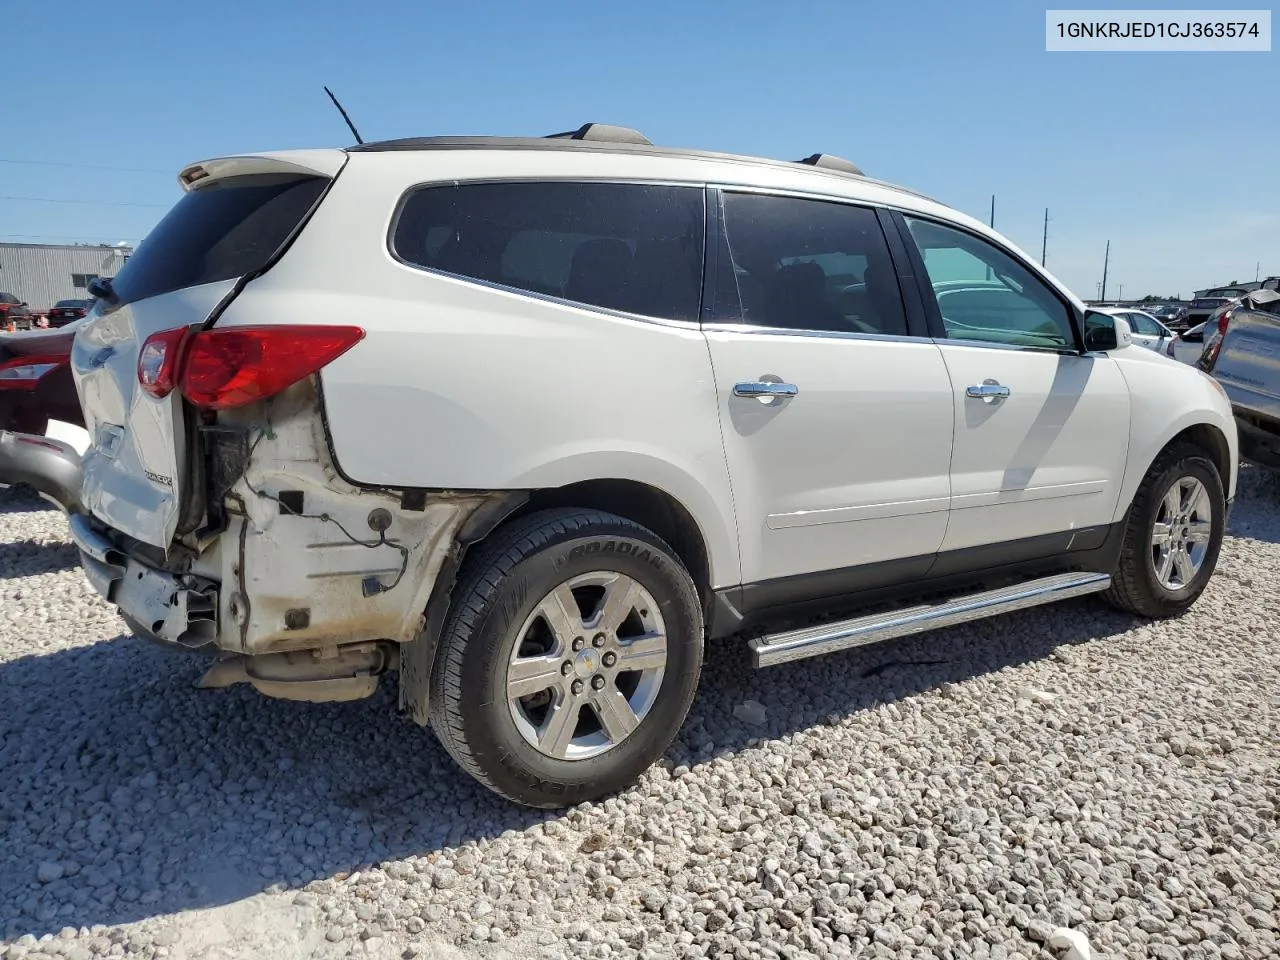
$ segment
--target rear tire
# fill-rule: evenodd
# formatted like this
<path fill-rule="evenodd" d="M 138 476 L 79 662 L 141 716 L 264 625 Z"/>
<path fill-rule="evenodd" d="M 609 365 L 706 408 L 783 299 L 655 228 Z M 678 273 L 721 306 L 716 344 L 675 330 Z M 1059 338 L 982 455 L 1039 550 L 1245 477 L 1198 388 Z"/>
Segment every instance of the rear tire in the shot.
<path fill-rule="evenodd" d="M 703 620 L 694 582 L 672 549 L 651 531 L 626 519 L 596 510 L 558 509 L 533 514 L 496 533 L 466 565 L 447 616 L 433 668 L 430 700 L 431 726 L 453 760 L 488 788 L 511 800 L 533 807 L 558 808 L 609 795 L 627 786 L 662 755 L 682 725 L 695 693 L 703 656 Z"/>
<path fill-rule="evenodd" d="M 1109 603 L 1127 612 L 1154 619 L 1173 617 L 1187 610 L 1203 592 L 1215 568 L 1224 534 L 1226 505 L 1221 477 L 1211 457 L 1198 446 L 1183 442 L 1164 450 L 1152 465 L 1139 488 L 1127 516 L 1121 555 L 1111 587 L 1103 596 Z"/>

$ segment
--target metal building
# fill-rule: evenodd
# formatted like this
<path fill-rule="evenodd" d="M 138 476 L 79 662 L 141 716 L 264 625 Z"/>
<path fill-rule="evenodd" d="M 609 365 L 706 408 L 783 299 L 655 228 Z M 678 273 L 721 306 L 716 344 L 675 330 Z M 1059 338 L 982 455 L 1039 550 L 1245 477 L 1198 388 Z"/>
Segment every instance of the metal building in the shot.
<path fill-rule="evenodd" d="M 130 246 L 86 245 L 59 245 L 16 243 L 0 243 L 0 292 L 11 293 L 29 305 L 33 312 L 43 312 L 60 300 L 88 297 L 86 286 L 96 276 L 113 277 L 132 252 Z"/>

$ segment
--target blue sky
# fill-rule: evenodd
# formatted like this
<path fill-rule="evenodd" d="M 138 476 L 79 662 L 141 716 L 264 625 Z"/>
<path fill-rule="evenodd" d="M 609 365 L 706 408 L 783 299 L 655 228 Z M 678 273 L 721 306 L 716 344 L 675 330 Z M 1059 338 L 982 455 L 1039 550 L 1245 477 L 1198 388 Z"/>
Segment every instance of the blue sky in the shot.
<path fill-rule="evenodd" d="M 503 3 L 357 2 L 172 4 L 146 0 L 114 5 L 62 0 L 8 5 L 5 32 L 30 57 L 31 69 L 8 70 L 0 83 L 1 161 L 36 160 L 50 165 L 0 162 L 0 240 L 138 240 L 178 196 L 174 175 L 188 161 L 248 150 L 348 144 L 351 138 L 320 87 L 334 87 L 366 139 L 445 133 L 544 134 L 593 120 L 634 126 L 658 143 L 794 159 L 819 150 L 846 156 L 877 177 L 910 186 L 985 220 L 994 192 L 997 228 L 1038 258 L 1044 208 L 1051 210 L 1048 267 L 1083 297 L 1095 296 L 1107 239 L 1113 243 L 1108 295 L 1181 294 L 1212 284 L 1280 272 L 1278 181 L 1280 53 L 1046 53 L 1043 5 L 1020 3 L 722 3 Z"/>

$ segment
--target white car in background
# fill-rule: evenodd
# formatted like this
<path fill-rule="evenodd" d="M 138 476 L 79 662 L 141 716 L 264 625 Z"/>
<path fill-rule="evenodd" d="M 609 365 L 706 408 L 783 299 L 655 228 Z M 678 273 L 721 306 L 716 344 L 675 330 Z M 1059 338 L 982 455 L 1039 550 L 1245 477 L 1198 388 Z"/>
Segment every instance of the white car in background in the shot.
<path fill-rule="evenodd" d="M 1160 352 L 1167 352 L 1168 345 L 1176 338 L 1176 334 L 1152 315 L 1138 309 L 1115 307 L 1098 307 L 1094 309 L 1125 320 L 1130 329 L 1133 343 L 1142 347 Z"/>
<path fill-rule="evenodd" d="M 694 697 L 706 642 L 735 643 L 760 668 L 1093 592 L 1144 618 L 1176 617 L 1196 601 L 1212 576 L 1237 478 L 1238 435 L 1228 400 L 1213 379 L 1132 345 L 1124 318 L 1091 311 L 1031 259 L 979 221 L 822 154 L 794 163 L 656 147 L 634 131 L 591 125 L 551 138 L 431 138 L 221 158 L 188 166 L 179 177 L 185 194 L 109 284 L 76 337 L 71 360 L 92 441 L 83 458 L 82 507 L 69 520 L 87 578 L 141 636 L 221 654 L 203 685 L 247 682 L 267 695 L 311 701 L 363 698 L 395 671 L 405 713 L 432 728 L 458 764 L 491 789 L 522 803 L 551 808 L 598 798 L 631 784 L 672 742 Z M 24 457 L 55 457 L 57 450 L 24 444 Z"/>

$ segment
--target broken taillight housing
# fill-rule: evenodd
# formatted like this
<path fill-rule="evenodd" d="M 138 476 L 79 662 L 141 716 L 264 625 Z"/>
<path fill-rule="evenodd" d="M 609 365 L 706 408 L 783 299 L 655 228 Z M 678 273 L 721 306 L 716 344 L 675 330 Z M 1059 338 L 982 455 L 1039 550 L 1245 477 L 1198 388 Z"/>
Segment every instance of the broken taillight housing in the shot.
<path fill-rule="evenodd" d="M 1217 333 L 1212 338 L 1206 349 L 1202 354 L 1199 363 L 1202 369 L 1211 369 L 1216 363 L 1219 354 L 1234 311 L 1232 307 L 1222 310 L 1215 319 Z"/>
<path fill-rule="evenodd" d="M 34 390 L 42 378 L 68 362 L 66 354 L 52 356 L 38 356 L 16 357 L 0 363 L 0 390 Z"/>
<path fill-rule="evenodd" d="M 1228 307 L 1219 314 L 1216 321 L 1219 335 L 1225 334 L 1234 308 Z"/>
<path fill-rule="evenodd" d="M 139 354 L 137 368 L 137 375 L 140 386 L 150 395 L 159 399 L 168 395 L 176 387 L 183 346 L 189 334 L 189 329 L 181 327 L 151 335 L 144 344 Z"/>
<path fill-rule="evenodd" d="M 190 333 L 186 328 L 156 334 L 147 340 L 139 354 L 138 377 L 140 385 L 153 396 L 163 397 L 176 387 L 195 406 L 211 409 L 225 409 L 267 398 L 315 373 L 363 339 L 364 329 L 352 326 L 281 325 L 221 328 Z"/>

